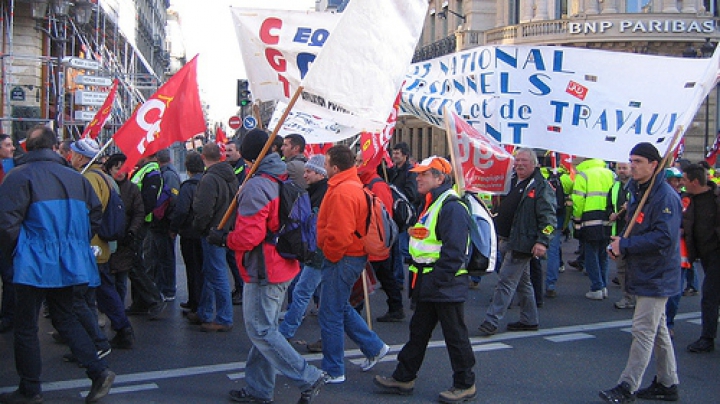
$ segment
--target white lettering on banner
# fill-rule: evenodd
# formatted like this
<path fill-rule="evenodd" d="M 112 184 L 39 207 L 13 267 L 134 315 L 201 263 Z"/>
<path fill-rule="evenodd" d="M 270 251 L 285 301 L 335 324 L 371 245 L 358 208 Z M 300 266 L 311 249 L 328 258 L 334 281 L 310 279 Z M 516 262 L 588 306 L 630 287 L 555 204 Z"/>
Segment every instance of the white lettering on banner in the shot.
<path fill-rule="evenodd" d="M 694 20 L 621 20 L 617 27 L 617 32 L 630 34 L 641 33 L 713 33 L 716 29 L 714 20 L 708 20 L 700 21 Z M 601 21 L 568 22 L 568 33 L 571 35 L 602 34 L 610 32 L 615 30 L 615 21 Z"/>
<path fill-rule="evenodd" d="M 502 143 L 542 148 L 572 154 L 618 161 L 627 159 L 627 153 L 637 142 L 652 142 L 663 152 L 678 126 L 688 127 L 703 98 L 713 86 L 718 73 L 717 65 L 720 54 L 710 59 L 693 59 L 642 55 L 572 48 L 520 46 L 487 46 L 465 51 L 412 65 L 402 90 L 402 110 L 439 127 L 444 128 L 443 111 L 446 107 L 478 130 Z"/>
<path fill-rule="evenodd" d="M 159 134 L 163 116 L 167 105 L 158 99 L 150 99 L 141 106 L 136 116 L 136 122 L 140 128 L 146 131 L 146 136 L 142 138 L 137 147 L 138 152 L 142 155 L 149 144 L 156 140 Z M 154 120 L 151 123 L 148 119 Z"/>

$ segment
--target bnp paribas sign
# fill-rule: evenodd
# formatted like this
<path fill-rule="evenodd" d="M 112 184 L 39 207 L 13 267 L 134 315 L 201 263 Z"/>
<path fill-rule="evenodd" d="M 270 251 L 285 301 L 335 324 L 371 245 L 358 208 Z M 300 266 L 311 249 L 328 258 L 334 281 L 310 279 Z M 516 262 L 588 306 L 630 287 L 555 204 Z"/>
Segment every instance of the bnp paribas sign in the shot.
<path fill-rule="evenodd" d="M 632 19 L 622 18 L 612 19 L 605 17 L 591 20 L 575 21 L 568 22 L 568 35 L 594 35 L 599 34 L 622 35 L 633 35 L 633 36 L 645 34 L 654 35 L 660 34 L 664 36 L 668 34 L 711 34 L 717 32 L 716 22 L 711 19 L 690 19 L 666 18 L 668 19 L 655 18 L 651 15 L 646 15 L 640 18 Z M 623 17 L 628 17 L 626 13 Z"/>

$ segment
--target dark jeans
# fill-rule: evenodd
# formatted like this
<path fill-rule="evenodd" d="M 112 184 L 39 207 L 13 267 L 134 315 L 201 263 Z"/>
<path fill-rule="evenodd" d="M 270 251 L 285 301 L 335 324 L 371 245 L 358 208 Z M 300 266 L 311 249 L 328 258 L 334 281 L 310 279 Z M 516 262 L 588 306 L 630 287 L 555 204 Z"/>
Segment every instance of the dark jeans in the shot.
<path fill-rule="evenodd" d="M 128 274 L 131 284 L 132 305 L 137 308 L 142 309 L 146 309 L 163 301 L 159 290 L 149 275 L 145 268 L 146 268 L 143 251 L 144 238 L 147 237 L 148 232 L 146 226 L 140 228 L 139 232 L 136 236 L 135 247 L 140 253 L 136 254 L 134 264 L 132 265 Z"/>
<path fill-rule="evenodd" d="M 702 337 L 714 339 L 717 335 L 718 317 L 720 306 L 720 256 L 716 255 L 711 255 L 701 260 L 705 276 L 702 285 L 701 310 L 702 326 Z"/>
<path fill-rule="evenodd" d="M 391 256 L 385 260 L 371 263 L 376 276 L 381 285 L 383 290 L 387 296 L 388 312 L 398 312 L 403 310 L 402 293 L 394 273 L 392 253 Z"/>
<path fill-rule="evenodd" d="M 73 298 L 72 307 L 73 313 L 88 335 L 92 340 L 97 350 L 102 350 L 109 349 L 110 347 L 107 337 L 98 325 L 98 319 L 95 311 L 96 303 L 96 288 L 90 288 L 85 284 L 73 287 Z"/>
<path fill-rule="evenodd" d="M 15 291 L 13 285 L 13 268 L 11 259 L 6 259 L 2 256 L 3 252 L 0 252 L 0 278 L 2 281 L 2 299 L 0 302 L 0 320 L 5 323 L 11 324 L 13 323 L 15 300 Z"/>
<path fill-rule="evenodd" d="M 125 312 L 124 303 L 120 298 L 117 291 L 114 278 L 110 271 L 109 263 L 97 264 L 100 273 L 101 283 L 97 290 L 97 301 L 99 310 L 108 316 L 113 330 L 118 331 L 130 327 L 130 323 Z"/>
<path fill-rule="evenodd" d="M 26 396 L 30 396 L 41 393 L 41 383 L 42 363 L 38 333 L 38 316 L 44 298 L 48 304 L 52 324 L 67 341 L 72 353 L 78 358 L 79 362 L 87 365 L 87 375 L 92 379 L 96 379 L 107 367 L 104 360 L 98 358 L 95 346 L 91 338 L 79 322 L 73 310 L 73 287 L 42 289 L 26 285 L 16 284 L 16 314 L 14 328 L 14 348 L 16 369 L 20 378 L 19 391 Z"/>
<path fill-rule="evenodd" d="M 147 270 L 154 280 L 157 287 L 162 294 L 167 297 L 174 297 L 176 293 L 176 272 L 175 239 L 170 236 L 168 232 L 160 231 L 154 231 L 151 229 L 148 233 L 144 247 L 145 262 Z"/>
<path fill-rule="evenodd" d="M 533 257 L 530 261 L 530 278 L 533 289 L 535 294 L 536 304 L 541 305 L 543 304 L 544 288 L 544 281 L 545 277 L 543 273 L 542 263 L 540 259 Z"/>
<path fill-rule="evenodd" d="M 181 252 L 185 264 L 188 294 L 188 302 L 191 311 L 196 312 L 199 303 L 203 285 L 203 275 L 202 271 L 203 259 L 203 253 L 201 239 L 195 239 L 184 237 L 180 237 L 180 246 Z"/>
<path fill-rule="evenodd" d="M 474 353 L 470 344 L 468 332 L 464 317 L 464 302 L 456 303 L 446 303 L 418 302 L 410 323 L 410 338 L 397 356 L 398 364 L 392 376 L 397 380 L 403 382 L 408 382 L 415 379 L 424 359 L 428 343 L 438 322 L 440 323 L 453 370 L 453 386 L 462 389 L 467 389 L 475 383 L 475 376 L 473 369 L 476 362 Z"/>
<path fill-rule="evenodd" d="M 228 266 L 232 276 L 233 280 L 233 287 L 235 292 L 242 293 L 244 283 L 240 275 L 235 256 L 235 250 L 227 249 L 226 257 Z"/>
<path fill-rule="evenodd" d="M 124 304 L 127 294 L 127 284 L 129 271 L 119 271 L 110 275 L 114 278 L 115 287 L 121 302 L 122 302 L 124 308 Z"/>

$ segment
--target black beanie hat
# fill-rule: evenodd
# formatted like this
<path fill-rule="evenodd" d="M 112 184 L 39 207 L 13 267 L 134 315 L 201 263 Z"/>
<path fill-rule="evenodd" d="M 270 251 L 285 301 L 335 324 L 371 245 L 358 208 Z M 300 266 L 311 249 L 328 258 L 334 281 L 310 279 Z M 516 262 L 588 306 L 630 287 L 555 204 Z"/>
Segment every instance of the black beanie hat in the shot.
<path fill-rule="evenodd" d="M 635 155 L 647 158 L 650 162 L 655 161 L 660 162 L 662 158 L 661 157 L 657 149 L 651 143 L 643 142 L 638 144 L 630 151 L 630 155 Z"/>
<path fill-rule="evenodd" d="M 246 134 L 243 140 L 240 148 L 240 152 L 243 158 L 249 161 L 255 161 L 258 157 L 265 144 L 266 144 L 269 137 L 268 133 L 260 129 L 253 129 Z"/>

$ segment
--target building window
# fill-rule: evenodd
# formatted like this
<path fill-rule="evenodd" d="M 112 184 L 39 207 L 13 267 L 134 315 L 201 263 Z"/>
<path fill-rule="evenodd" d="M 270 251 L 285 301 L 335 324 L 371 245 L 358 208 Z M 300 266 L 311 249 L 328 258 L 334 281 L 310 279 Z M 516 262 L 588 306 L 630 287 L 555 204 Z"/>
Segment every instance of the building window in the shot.
<path fill-rule="evenodd" d="M 648 13 L 652 12 L 652 0 L 627 0 L 626 5 L 626 13 Z"/>
<path fill-rule="evenodd" d="M 520 13 L 520 0 L 509 0 L 508 15 L 508 25 L 514 25 L 519 23 Z"/>
<path fill-rule="evenodd" d="M 555 19 L 562 19 L 567 17 L 568 13 L 568 0 L 555 0 L 555 11 L 554 15 Z"/>

